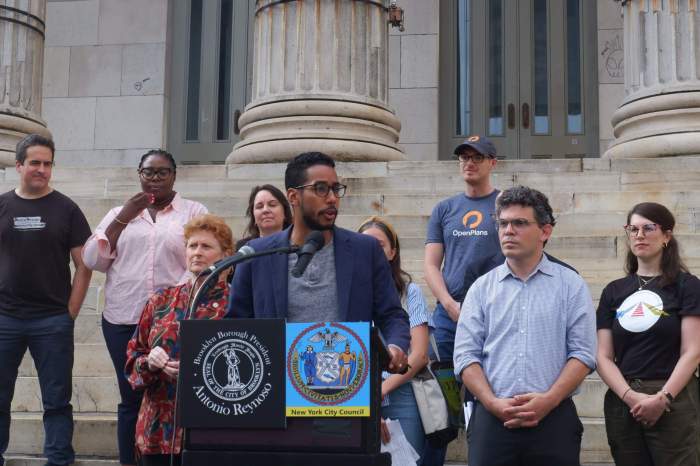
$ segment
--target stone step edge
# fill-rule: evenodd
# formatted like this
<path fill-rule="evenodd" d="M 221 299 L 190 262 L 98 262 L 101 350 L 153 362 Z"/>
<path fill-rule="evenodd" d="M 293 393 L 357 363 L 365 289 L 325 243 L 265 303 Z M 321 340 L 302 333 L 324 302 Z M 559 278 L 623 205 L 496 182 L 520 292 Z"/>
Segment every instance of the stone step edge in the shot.
<path fill-rule="evenodd" d="M 73 412 L 74 421 L 84 421 L 97 422 L 101 421 L 114 422 L 117 418 L 117 414 L 108 412 Z M 43 412 L 18 412 L 12 411 L 12 421 L 16 420 L 31 421 L 38 420 L 43 422 Z"/>
<path fill-rule="evenodd" d="M 116 413 L 102 412 L 74 412 L 73 415 L 74 419 L 90 421 L 98 421 L 103 420 L 108 421 L 112 421 L 116 420 Z M 43 420 L 43 414 L 40 412 L 12 412 L 12 418 L 15 419 L 32 420 L 42 418 Z M 604 417 L 597 417 L 579 416 L 579 418 L 584 425 L 588 424 L 595 425 L 604 425 Z"/>
<path fill-rule="evenodd" d="M 85 464 L 94 465 L 117 466 L 120 464 L 117 457 L 90 456 L 84 455 L 76 455 L 75 459 L 74 466 L 81 466 Z M 23 464 L 30 462 L 42 462 L 36 464 L 42 464 L 47 460 L 45 456 L 37 455 L 17 455 L 12 454 L 4 456 L 5 460 L 7 466 L 13 466 L 20 461 Z"/>

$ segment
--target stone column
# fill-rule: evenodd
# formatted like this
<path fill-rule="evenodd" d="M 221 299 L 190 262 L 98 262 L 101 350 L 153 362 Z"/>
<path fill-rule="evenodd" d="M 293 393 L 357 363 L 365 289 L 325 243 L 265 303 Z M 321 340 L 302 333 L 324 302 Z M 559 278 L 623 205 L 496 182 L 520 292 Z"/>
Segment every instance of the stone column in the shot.
<path fill-rule="evenodd" d="M 46 0 L 3 0 L 0 5 L 0 166 L 9 166 L 14 165 L 16 143 L 27 134 L 37 133 L 47 137 L 52 137 L 41 117 L 42 89 Z"/>
<path fill-rule="evenodd" d="M 698 0 L 628 0 L 624 2 L 624 35 L 625 99 L 613 116 L 612 122 L 614 129 L 615 141 L 604 156 L 614 158 L 653 157 L 687 155 L 700 155 L 700 14 L 698 10 Z"/>
<path fill-rule="evenodd" d="M 271 0 L 257 0 L 254 25 L 252 100 L 240 118 L 241 138 L 227 159 L 227 163 L 261 163 L 287 160 L 304 151 L 322 151 L 341 161 L 383 161 L 404 159 L 403 151 L 397 144 L 401 123 L 388 105 L 388 27 L 386 9 L 389 1 L 343 0 L 294 0 L 283 2 Z"/>

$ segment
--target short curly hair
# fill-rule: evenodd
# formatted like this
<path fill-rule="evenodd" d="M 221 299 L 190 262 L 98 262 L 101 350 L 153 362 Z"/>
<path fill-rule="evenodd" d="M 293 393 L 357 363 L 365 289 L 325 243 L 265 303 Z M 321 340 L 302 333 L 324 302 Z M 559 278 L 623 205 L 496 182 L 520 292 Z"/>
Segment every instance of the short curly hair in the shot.
<path fill-rule="evenodd" d="M 201 231 L 206 231 L 211 232 L 213 236 L 217 239 L 223 250 L 225 255 L 229 255 L 233 254 L 234 248 L 234 239 L 230 228 L 221 217 L 210 214 L 203 214 L 191 219 L 184 227 L 184 236 L 186 242 L 195 233 Z"/>
<path fill-rule="evenodd" d="M 505 190 L 499 194 L 496 200 L 496 214 L 500 216 L 500 212 L 506 208 L 515 205 L 533 208 L 535 219 L 540 226 L 548 224 L 554 226 L 556 223 L 551 206 L 546 195 L 535 189 L 524 186 L 517 186 Z"/>

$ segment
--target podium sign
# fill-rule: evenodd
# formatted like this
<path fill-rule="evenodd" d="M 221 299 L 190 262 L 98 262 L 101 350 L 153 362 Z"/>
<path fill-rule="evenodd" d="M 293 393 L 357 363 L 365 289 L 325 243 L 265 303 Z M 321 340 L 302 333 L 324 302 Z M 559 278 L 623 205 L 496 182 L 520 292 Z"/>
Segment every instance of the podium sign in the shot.
<path fill-rule="evenodd" d="M 182 345 L 179 389 L 178 393 L 180 418 L 178 423 L 184 428 L 284 428 L 286 424 L 284 405 L 284 368 L 279 355 L 283 354 L 285 333 L 284 321 L 276 319 L 229 319 L 223 320 L 189 320 L 181 322 L 181 337 Z"/>
<path fill-rule="evenodd" d="M 334 322 L 332 323 L 287 323 L 286 392 L 286 417 L 370 417 L 369 356 L 369 322 Z"/>

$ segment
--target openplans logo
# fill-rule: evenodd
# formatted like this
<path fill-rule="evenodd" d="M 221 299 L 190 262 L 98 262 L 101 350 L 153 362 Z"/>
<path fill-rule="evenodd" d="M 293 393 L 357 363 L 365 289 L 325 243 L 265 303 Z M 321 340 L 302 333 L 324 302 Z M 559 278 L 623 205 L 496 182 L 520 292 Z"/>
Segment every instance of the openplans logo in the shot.
<path fill-rule="evenodd" d="M 461 231 L 455 229 L 452 234 L 456 237 L 488 236 L 488 230 L 484 229 L 477 229 L 481 224 L 483 220 L 483 214 L 477 210 L 471 210 L 464 215 L 462 222 L 466 230 Z"/>

